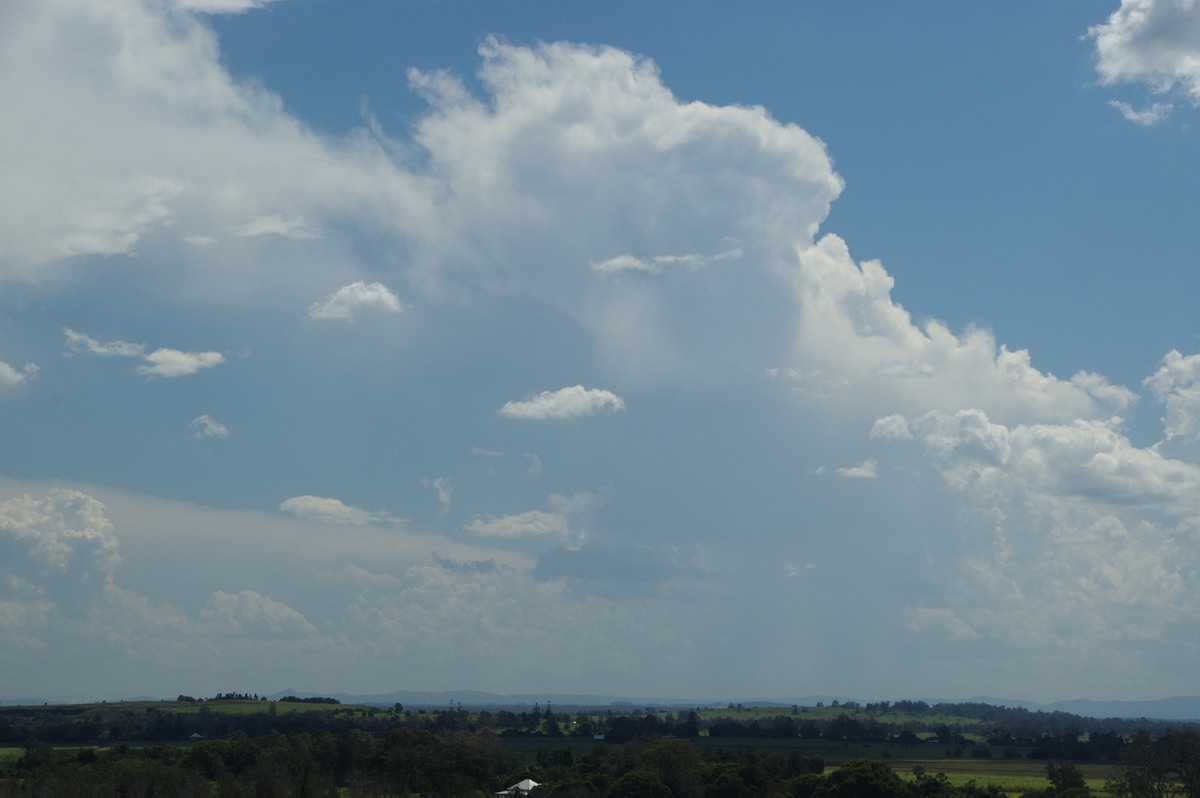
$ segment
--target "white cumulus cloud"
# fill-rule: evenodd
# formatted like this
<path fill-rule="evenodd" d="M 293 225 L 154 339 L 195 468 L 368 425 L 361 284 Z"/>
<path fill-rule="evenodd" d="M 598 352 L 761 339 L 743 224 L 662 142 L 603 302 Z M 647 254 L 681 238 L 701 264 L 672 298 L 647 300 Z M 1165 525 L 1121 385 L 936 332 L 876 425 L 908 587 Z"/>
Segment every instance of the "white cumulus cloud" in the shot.
<path fill-rule="evenodd" d="M 142 376 L 171 378 L 190 375 L 202 370 L 225 363 L 225 357 L 219 352 L 188 352 L 162 347 L 147 354 L 144 345 L 118 340 L 104 343 L 69 328 L 62 328 L 67 337 L 66 346 L 69 353 L 85 352 L 105 357 L 139 357 L 146 362 L 135 369 Z"/>
<path fill-rule="evenodd" d="M 507 418 L 540 420 L 545 419 L 564 419 L 591 415 L 602 410 L 621 411 L 625 409 L 625 404 L 621 398 L 612 392 L 601 389 L 588 389 L 578 385 L 552 391 L 545 391 L 523 400 L 506 402 L 498 412 Z"/>
<path fill-rule="evenodd" d="M 136 370 L 138 374 L 150 377 L 165 377 L 169 378 L 190 375 L 204 369 L 210 368 L 225 362 L 224 356 L 217 352 L 185 352 L 173 349 L 163 348 L 142 356 L 148 365 L 139 365 Z"/>
<path fill-rule="evenodd" d="M 232 433 L 229 427 L 217 421 L 211 416 L 207 414 L 203 414 L 190 422 L 189 427 L 192 431 L 193 437 L 198 438 L 210 437 L 227 438 Z"/>
<path fill-rule="evenodd" d="M 362 281 L 356 281 L 339 289 L 320 302 L 314 303 L 308 308 L 308 317 L 315 319 L 336 319 L 353 320 L 360 310 L 376 310 L 388 313 L 400 313 L 404 308 L 396 294 L 379 282 L 368 284 Z"/>
<path fill-rule="evenodd" d="M 1177 351 L 1173 350 L 1165 356 L 1159 369 L 1143 382 L 1165 406 L 1167 412 L 1163 418 L 1165 436 L 1168 440 L 1176 438 L 1195 439 L 1200 435 L 1200 355 L 1183 356 Z"/>
<path fill-rule="evenodd" d="M 1099 375 L 1082 372 L 1067 381 L 1036 369 L 1027 350 L 1009 350 L 987 330 L 973 327 L 956 334 L 934 319 L 919 326 L 891 296 L 894 280 L 878 261 L 854 262 L 844 241 L 832 234 L 799 251 L 799 266 L 792 277 L 801 314 L 794 353 L 795 362 L 770 370 L 771 375 L 788 377 L 828 411 L 837 414 L 861 411 L 877 419 L 891 407 L 918 413 L 937 408 L 951 411 L 966 407 L 981 408 L 994 418 L 1015 422 L 1037 420 L 1067 421 L 1079 418 L 1105 418 L 1131 404 L 1135 397 L 1128 389 L 1112 385 Z"/>
<path fill-rule="evenodd" d="M 835 473 L 840 476 L 853 479 L 874 479 L 878 476 L 877 471 L 878 464 L 876 460 L 872 459 L 867 459 L 858 466 L 837 468 Z"/>
<path fill-rule="evenodd" d="M 302 518 L 328 524 L 359 525 L 382 523 L 402 524 L 404 519 L 396 518 L 385 512 L 372 512 L 345 504 L 338 499 L 308 495 L 303 495 L 287 499 L 280 504 L 280 510 Z"/>
<path fill-rule="evenodd" d="M 911 618 L 916 626 L 939 625 L 954 635 L 967 631 L 997 639 L 1058 644 L 1064 634 L 1085 634 L 1098 646 L 1120 639 L 1124 645 L 1136 646 L 1139 636 L 1162 637 L 1164 643 L 1193 645 L 1177 638 L 1177 626 L 1200 609 L 1200 590 L 1190 576 L 1200 565 L 1200 555 L 1186 542 L 1200 526 L 1200 467 L 1133 445 L 1110 423 L 1078 420 L 1068 424 L 999 425 L 980 410 L 961 410 L 954 413 L 932 412 L 914 419 L 884 418 L 875 425 L 876 438 L 916 439 L 961 505 L 955 534 L 982 541 L 961 562 L 954 611 L 914 607 Z M 1171 361 L 1184 372 L 1191 364 Z"/>
<path fill-rule="evenodd" d="M 20 371 L 5 362 L 0 361 L 0 390 L 15 387 L 24 383 L 35 376 L 39 372 L 39 367 L 33 363 L 26 363 Z"/>
<path fill-rule="evenodd" d="M 1200 104 L 1200 6 L 1192 0 L 1122 0 L 1120 8 L 1113 12 L 1105 23 L 1091 27 L 1088 33 L 1095 42 L 1097 58 L 1096 68 L 1102 84 L 1145 83 L 1156 95 L 1178 90 L 1194 105 Z M 1170 104 L 1157 102 L 1140 111 L 1123 102 L 1111 101 L 1113 105 L 1129 120 L 1141 125 L 1155 124 L 1165 118 L 1173 108 Z"/>

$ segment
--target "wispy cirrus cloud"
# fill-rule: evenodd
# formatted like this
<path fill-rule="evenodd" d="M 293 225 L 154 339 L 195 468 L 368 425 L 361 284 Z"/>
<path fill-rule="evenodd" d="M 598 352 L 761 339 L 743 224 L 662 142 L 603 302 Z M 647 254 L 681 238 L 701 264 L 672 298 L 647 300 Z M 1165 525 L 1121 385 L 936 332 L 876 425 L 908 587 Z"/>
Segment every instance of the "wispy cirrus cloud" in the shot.
<path fill-rule="evenodd" d="M 555 419 L 563 419 L 593 415 L 601 411 L 625 411 L 625 403 L 619 396 L 607 390 L 601 389 L 586 389 L 581 384 L 552 391 L 542 392 L 523 400 L 506 402 L 498 412 L 507 418 L 532 420 Z"/>

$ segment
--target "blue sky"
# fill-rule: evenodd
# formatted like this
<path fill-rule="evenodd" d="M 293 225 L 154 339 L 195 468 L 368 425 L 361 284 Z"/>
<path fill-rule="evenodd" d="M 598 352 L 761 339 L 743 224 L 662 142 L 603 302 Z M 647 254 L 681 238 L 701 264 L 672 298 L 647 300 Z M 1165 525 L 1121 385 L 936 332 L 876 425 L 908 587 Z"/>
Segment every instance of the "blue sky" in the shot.
<path fill-rule="evenodd" d="M 377 693 L 396 689 L 576 692 L 714 699 L 834 694 L 852 698 L 1153 698 L 1197 693 L 1200 359 L 1195 318 L 1200 10 L 1175 0 L 1033 3 L 761 3 L 735 13 L 721 3 L 365 2 L 219 0 L 17 1 L 0 16 L 0 644 L 5 696 L 66 700 L 284 689 Z"/>

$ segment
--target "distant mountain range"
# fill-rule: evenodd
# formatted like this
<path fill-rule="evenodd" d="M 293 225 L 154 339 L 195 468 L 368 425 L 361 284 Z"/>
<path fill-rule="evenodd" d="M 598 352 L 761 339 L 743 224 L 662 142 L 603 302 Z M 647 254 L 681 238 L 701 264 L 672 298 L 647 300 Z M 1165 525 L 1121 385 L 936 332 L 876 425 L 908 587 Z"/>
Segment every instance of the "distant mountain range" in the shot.
<path fill-rule="evenodd" d="M 746 706 L 815 706 L 818 702 L 828 705 L 834 701 L 845 702 L 847 697 L 814 695 L 790 699 L 771 699 L 737 698 L 717 700 L 706 698 L 623 697 L 586 694 L 563 694 L 545 693 L 503 694 L 466 690 L 436 692 L 400 691 L 377 695 L 323 694 L 284 690 L 266 697 L 274 699 L 289 695 L 305 698 L 320 695 L 335 698 L 344 703 L 371 704 L 389 706 L 399 702 L 407 707 L 440 709 L 459 704 L 468 709 L 552 704 L 559 707 L 607 707 L 627 709 L 650 707 L 717 707 L 740 703 Z M 1200 721 L 1200 696 L 1187 696 L 1148 701 L 1099 701 L 1084 699 L 1046 703 L 978 696 L 966 699 L 920 699 L 930 703 L 982 703 L 995 706 L 1024 708 L 1031 711 L 1062 712 L 1093 718 L 1142 718 L 1163 720 Z"/>

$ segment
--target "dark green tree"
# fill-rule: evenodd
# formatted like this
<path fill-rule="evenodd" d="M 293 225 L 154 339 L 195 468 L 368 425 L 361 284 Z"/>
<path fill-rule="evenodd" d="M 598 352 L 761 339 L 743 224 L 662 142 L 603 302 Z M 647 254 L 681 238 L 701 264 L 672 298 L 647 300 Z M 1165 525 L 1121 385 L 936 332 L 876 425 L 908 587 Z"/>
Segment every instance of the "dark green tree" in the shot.
<path fill-rule="evenodd" d="M 1165 798 L 1169 793 L 1171 769 L 1169 753 L 1165 743 L 1154 740 L 1148 732 L 1139 730 L 1120 751 L 1119 758 L 1120 765 L 1118 777 L 1107 782 L 1106 789 L 1116 798 Z"/>
<path fill-rule="evenodd" d="M 914 798 L 917 794 L 912 785 L 902 779 L 882 761 L 859 759 L 848 761 L 826 777 L 826 783 L 822 795 L 826 798 Z"/>
<path fill-rule="evenodd" d="M 1052 791 L 1056 794 L 1075 788 L 1086 788 L 1086 783 L 1082 773 L 1077 766 L 1068 762 L 1047 762 L 1047 778 L 1050 783 Z"/>

